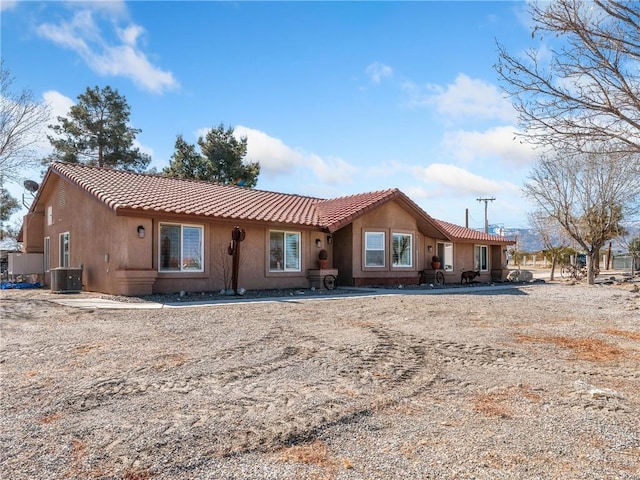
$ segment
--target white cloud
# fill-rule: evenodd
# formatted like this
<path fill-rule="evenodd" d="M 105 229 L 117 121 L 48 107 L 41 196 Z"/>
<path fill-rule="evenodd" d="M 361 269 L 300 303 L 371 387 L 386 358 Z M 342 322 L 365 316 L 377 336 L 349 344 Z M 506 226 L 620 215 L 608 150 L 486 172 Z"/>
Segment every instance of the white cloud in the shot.
<path fill-rule="evenodd" d="M 17 0 L 2 0 L 0 3 L 0 11 L 10 10 L 11 9 L 15 8 L 17 4 Z"/>
<path fill-rule="evenodd" d="M 403 193 L 410 197 L 412 200 L 417 201 L 420 199 L 429 199 L 438 197 L 439 193 L 438 189 L 424 187 L 424 186 L 409 185 L 402 188 Z"/>
<path fill-rule="evenodd" d="M 416 106 L 434 106 L 439 113 L 452 118 L 467 118 L 496 119 L 510 121 L 515 121 L 516 113 L 512 105 L 504 96 L 497 86 L 480 79 L 473 79 L 464 74 L 459 74 L 453 83 L 445 86 L 430 84 L 421 87 L 412 82 L 404 82 L 401 87 L 409 97 L 409 104 Z"/>
<path fill-rule="evenodd" d="M 67 116 L 70 108 L 73 104 L 72 100 L 56 91 L 47 91 L 42 95 L 42 100 L 49 112 L 49 120 L 29 133 L 34 137 L 33 144 L 33 148 L 36 155 L 41 158 L 47 156 L 52 152 L 52 148 L 47 136 L 53 133 L 48 127 L 50 124 L 57 123 L 57 116 Z"/>
<path fill-rule="evenodd" d="M 129 24 L 124 27 L 115 27 L 115 34 L 120 43 L 108 40 L 102 33 L 94 18 L 93 11 L 87 8 L 87 4 L 79 3 L 85 8 L 75 13 L 71 21 L 63 21 L 57 24 L 49 23 L 41 24 L 37 29 L 39 35 L 63 47 L 76 52 L 91 69 L 101 75 L 120 76 L 131 78 L 136 85 L 143 89 L 156 93 L 160 93 L 179 87 L 178 83 L 171 72 L 161 70 L 149 62 L 145 53 L 139 48 L 138 43 L 144 32 L 144 28 L 135 24 Z M 116 2 L 116 7 L 99 11 L 103 14 L 108 13 L 115 16 L 122 16 L 122 4 Z M 104 2 L 96 2 L 89 4 L 93 8 L 101 8 L 96 5 Z"/>
<path fill-rule="evenodd" d="M 476 194 L 493 194 L 503 190 L 503 186 L 499 183 L 493 180 L 482 177 L 452 164 L 433 163 L 425 167 L 415 167 L 414 172 L 415 176 L 430 183 L 443 187 L 459 190 L 460 195 Z"/>
<path fill-rule="evenodd" d="M 261 174 L 267 177 L 288 176 L 295 178 L 299 176 L 302 169 L 310 172 L 318 182 L 332 185 L 352 182 L 357 169 L 341 158 L 335 157 L 325 158 L 319 155 L 293 148 L 287 145 L 280 139 L 273 137 L 262 131 L 240 125 L 234 127 L 234 135 L 238 138 L 247 136 L 247 153 L 246 160 L 251 161 L 259 161 L 261 168 Z M 195 133 L 199 137 L 204 137 L 210 128 L 202 128 Z"/>
<path fill-rule="evenodd" d="M 519 166 L 531 164 L 535 159 L 537 154 L 529 144 L 523 142 L 516 136 L 517 128 L 510 126 L 497 126 L 481 132 L 475 131 L 466 131 L 462 130 L 445 133 L 443 143 L 445 150 L 451 153 L 457 160 L 468 163 L 479 158 L 498 158 L 504 165 Z"/>
<path fill-rule="evenodd" d="M 379 84 L 383 77 L 389 77 L 393 74 L 393 69 L 386 65 L 379 62 L 374 62 L 366 67 L 365 71 L 366 73 L 374 83 Z"/>
<path fill-rule="evenodd" d="M 303 163 L 304 159 L 302 154 L 292 149 L 279 139 L 271 136 L 262 131 L 242 126 L 238 126 L 233 130 L 237 138 L 247 136 L 247 160 L 252 161 L 258 161 L 261 166 L 261 172 L 267 175 L 285 175 L 298 165 Z"/>
<path fill-rule="evenodd" d="M 139 37 L 144 33 L 144 29 L 137 25 L 130 25 L 122 29 L 118 28 L 117 31 L 119 37 L 124 43 L 128 45 L 135 46 Z"/>
<path fill-rule="evenodd" d="M 329 185 L 348 183 L 352 182 L 357 171 L 355 167 L 349 164 L 344 160 L 338 157 L 330 157 L 326 159 L 314 154 L 305 155 L 305 164 L 311 168 L 316 177 L 321 181 Z"/>
<path fill-rule="evenodd" d="M 43 99 L 45 103 L 49 106 L 52 116 L 54 122 L 58 116 L 68 116 L 70 108 L 76 103 L 72 99 L 56 91 L 50 90 L 52 91 L 46 91 L 43 95 Z"/>

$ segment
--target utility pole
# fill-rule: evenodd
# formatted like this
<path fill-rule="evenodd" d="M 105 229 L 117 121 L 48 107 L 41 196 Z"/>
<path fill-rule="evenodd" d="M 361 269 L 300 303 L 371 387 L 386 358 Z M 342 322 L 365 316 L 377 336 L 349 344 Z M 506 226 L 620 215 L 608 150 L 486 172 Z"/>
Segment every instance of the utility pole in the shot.
<path fill-rule="evenodd" d="M 485 204 L 485 224 L 484 233 L 488 233 L 488 212 L 487 214 L 488 206 L 488 202 L 496 200 L 493 196 L 492 198 L 477 198 L 478 203 L 479 202 L 484 202 Z"/>

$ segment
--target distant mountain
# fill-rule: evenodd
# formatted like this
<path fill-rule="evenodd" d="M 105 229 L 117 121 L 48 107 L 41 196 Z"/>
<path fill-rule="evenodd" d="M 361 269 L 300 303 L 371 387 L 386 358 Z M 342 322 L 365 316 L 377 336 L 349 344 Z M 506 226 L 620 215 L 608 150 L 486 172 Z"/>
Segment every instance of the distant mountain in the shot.
<path fill-rule="evenodd" d="M 510 239 L 516 240 L 520 251 L 529 252 L 533 252 L 540 251 L 544 249 L 543 245 L 538 235 L 533 229 L 520 227 L 514 228 L 505 227 L 504 225 L 489 225 L 489 232 L 490 234 L 503 236 Z M 624 225 L 628 231 L 626 238 L 627 242 L 632 238 L 640 236 L 640 221 L 636 222 L 630 222 Z M 626 241 L 612 240 L 612 249 L 614 253 L 623 253 L 627 252 L 627 246 Z M 607 249 L 608 243 L 605 247 Z"/>

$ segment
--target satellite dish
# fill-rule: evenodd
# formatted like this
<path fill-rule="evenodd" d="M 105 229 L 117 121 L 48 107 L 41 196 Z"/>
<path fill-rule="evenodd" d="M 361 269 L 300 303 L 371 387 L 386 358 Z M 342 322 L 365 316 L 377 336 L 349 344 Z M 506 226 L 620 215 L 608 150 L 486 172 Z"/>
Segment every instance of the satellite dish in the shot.
<path fill-rule="evenodd" d="M 33 193 L 37 192 L 39 188 L 39 184 L 36 182 L 32 180 L 25 180 L 23 183 L 24 188 L 30 192 Z"/>

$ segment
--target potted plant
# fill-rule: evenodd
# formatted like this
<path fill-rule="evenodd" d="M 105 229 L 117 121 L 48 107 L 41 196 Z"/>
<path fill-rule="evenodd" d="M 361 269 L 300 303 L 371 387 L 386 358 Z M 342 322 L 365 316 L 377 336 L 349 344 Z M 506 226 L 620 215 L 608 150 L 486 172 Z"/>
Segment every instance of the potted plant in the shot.
<path fill-rule="evenodd" d="M 440 269 L 441 265 L 441 263 L 439 258 L 437 255 L 433 255 L 431 265 L 434 270 Z"/>
<path fill-rule="evenodd" d="M 328 257 L 328 253 L 326 249 L 322 249 L 319 251 L 317 263 L 319 269 L 327 269 L 329 265 Z"/>

